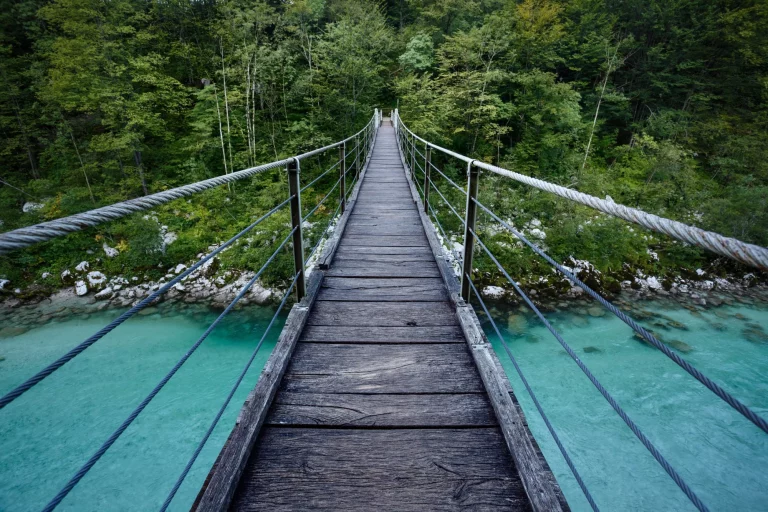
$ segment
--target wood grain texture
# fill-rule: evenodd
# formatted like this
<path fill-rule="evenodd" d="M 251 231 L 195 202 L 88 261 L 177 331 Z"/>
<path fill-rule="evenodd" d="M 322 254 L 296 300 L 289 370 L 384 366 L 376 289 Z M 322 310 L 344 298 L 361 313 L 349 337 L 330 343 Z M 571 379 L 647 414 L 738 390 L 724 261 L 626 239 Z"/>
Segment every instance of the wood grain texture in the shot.
<path fill-rule="evenodd" d="M 410 327 L 385 327 L 379 328 L 348 326 L 305 326 L 301 339 L 302 341 L 320 343 L 374 343 L 378 344 L 389 343 L 465 343 L 463 333 L 458 325 L 452 326 Z"/>
<path fill-rule="evenodd" d="M 427 237 L 423 234 L 419 236 L 391 236 L 385 237 L 361 235 L 346 235 L 342 237 L 342 246 L 357 246 L 380 247 L 428 247 Z"/>
<path fill-rule="evenodd" d="M 466 346 L 459 344 L 320 344 L 303 342 L 298 344 L 281 384 L 281 391 L 324 393 L 364 393 L 373 394 L 406 393 L 483 393 L 484 389 Z"/>
<path fill-rule="evenodd" d="M 448 301 L 448 296 L 441 280 L 437 278 L 368 278 L 364 279 L 354 278 L 348 278 L 326 277 L 317 300 L 370 301 Z"/>
<path fill-rule="evenodd" d="M 243 477 L 234 506 L 235 510 L 385 510 L 389 511 L 462 510 L 529 510 L 525 494 L 504 447 L 502 437 L 497 429 L 377 430 L 290 429 L 269 427 L 265 429 L 247 472 Z"/>
<path fill-rule="evenodd" d="M 311 426 L 329 426 L 350 428 L 369 427 L 406 427 L 413 428 L 498 426 L 493 410 L 485 394 L 420 394 L 414 395 L 330 394 L 281 392 L 274 400 L 265 424 L 274 425 Z"/>
<path fill-rule="evenodd" d="M 442 302 L 426 303 L 357 302 L 353 303 L 324 301 L 316 303 L 309 317 L 307 325 L 387 327 L 423 327 L 453 325 L 457 323 L 455 312 L 449 304 Z"/>
<path fill-rule="evenodd" d="M 340 265 L 327 271 L 327 275 L 336 277 L 381 278 L 389 277 L 394 278 L 427 278 L 440 277 L 439 270 L 434 262 L 417 261 L 395 262 L 365 262 L 355 261 L 345 265 Z"/>
<path fill-rule="evenodd" d="M 228 508 L 258 435 L 265 420 L 273 398 L 280 384 L 287 366 L 308 316 L 309 311 L 316 297 L 324 276 L 320 271 L 311 275 L 307 283 L 307 294 L 301 302 L 292 307 L 274 350 L 267 361 L 255 386 L 244 403 L 235 426 L 222 450 L 218 461 L 211 470 L 198 500 L 196 510 L 200 512 L 220 511 Z"/>

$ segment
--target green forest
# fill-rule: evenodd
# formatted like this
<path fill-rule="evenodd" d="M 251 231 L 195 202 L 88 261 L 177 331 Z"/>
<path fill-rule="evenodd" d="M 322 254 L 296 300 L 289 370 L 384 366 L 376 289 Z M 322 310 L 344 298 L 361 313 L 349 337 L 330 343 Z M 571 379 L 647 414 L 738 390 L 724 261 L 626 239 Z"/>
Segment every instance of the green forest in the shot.
<path fill-rule="evenodd" d="M 397 106 L 404 122 L 421 137 L 477 159 L 765 247 L 768 241 L 768 3 L 763 0 L 309 0 L 2 0 L 0 27 L 0 232 L 49 220 L 283 158 L 336 141 L 364 127 L 377 107 L 386 113 Z M 92 254 L 102 255 L 102 268 L 109 273 L 151 272 L 192 258 L 224 240 L 287 197 L 286 173 L 277 171 L 160 206 L 149 216 L 135 215 L 0 258 L 0 276 L 20 288 L 40 280 L 43 291 L 60 286 L 59 274 Z M 614 275 L 639 269 L 655 275 L 693 275 L 699 267 L 715 274 L 749 271 L 704 252 L 524 186 L 482 174 L 481 195 L 502 216 L 529 230 L 559 262 L 573 256 Z M 247 248 L 229 251 L 222 264 L 252 270 L 273 250 L 276 230 L 284 228 L 286 217 L 279 217 L 254 235 Z M 493 245 L 512 274 L 550 272 L 507 233 L 493 231 L 486 228 Z M 464 167 L 446 160 L 444 169 L 454 180 L 466 180 Z M 267 279 L 277 280 L 291 268 L 288 255 Z M 447 209 L 438 206 L 447 229 L 461 235 Z M 163 230 L 171 230 L 178 239 L 160 250 Z M 117 258 L 103 258 L 103 245 L 119 250 Z M 464 200 L 444 189 L 459 209 Z"/>

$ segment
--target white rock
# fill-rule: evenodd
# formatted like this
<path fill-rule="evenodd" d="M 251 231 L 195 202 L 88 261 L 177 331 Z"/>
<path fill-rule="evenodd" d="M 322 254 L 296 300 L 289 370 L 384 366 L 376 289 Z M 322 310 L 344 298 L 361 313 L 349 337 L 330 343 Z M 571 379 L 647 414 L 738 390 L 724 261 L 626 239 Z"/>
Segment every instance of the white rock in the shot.
<path fill-rule="evenodd" d="M 61 274 L 61 279 L 64 280 L 65 280 L 71 276 L 71 272 L 69 269 L 65 269 Z"/>
<path fill-rule="evenodd" d="M 656 277 L 651 276 L 647 278 L 646 282 L 647 282 L 648 289 L 649 288 L 653 290 L 658 290 L 662 288 L 661 284 Z"/>
<path fill-rule="evenodd" d="M 541 221 L 538 219 L 534 219 L 529 222 L 529 225 L 535 228 L 537 228 L 541 226 Z"/>
<path fill-rule="evenodd" d="M 187 269 L 187 266 L 183 264 L 178 264 L 173 271 L 176 274 L 178 274 L 182 272 Z"/>
<path fill-rule="evenodd" d="M 43 272 L 41 276 L 42 279 L 46 279 L 50 277 L 51 275 L 51 273 L 47 272 Z"/>
<path fill-rule="evenodd" d="M 103 244 L 103 249 L 105 253 L 108 258 L 113 258 L 119 255 L 119 251 L 118 249 L 109 247 L 105 241 Z"/>
<path fill-rule="evenodd" d="M 94 296 L 97 300 L 101 300 L 108 299 L 112 297 L 114 293 L 112 288 L 109 287 L 105 288 Z"/>
<path fill-rule="evenodd" d="M 701 269 L 697 269 L 696 272 L 698 276 L 703 276 L 707 273 L 705 271 Z"/>
<path fill-rule="evenodd" d="M 0 290 L 4 289 L 6 285 L 10 283 L 10 281 L 6 279 L 0 279 Z"/>
<path fill-rule="evenodd" d="M 163 246 L 166 246 L 171 244 L 177 240 L 178 239 L 178 235 L 174 232 L 168 232 L 163 234 Z"/>
<path fill-rule="evenodd" d="M 538 228 L 534 228 L 529 231 L 529 235 L 534 238 L 536 238 L 540 240 L 542 240 L 546 238 L 546 233 Z"/>
<path fill-rule="evenodd" d="M 134 277 L 131 278 L 131 281 L 135 281 L 134 282 L 139 280 L 139 278 L 134 276 Z"/>
<path fill-rule="evenodd" d="M 700 287 L 705 290 L 712 290 L 714 287 L 714 282 L 708 280 L 701 283 Z"/>
<path fill-rule="evenodd" d="M 88 292 L 88 288 L 84 281 L 80 280 L 75 283 L 75 290 L 77 295 L 79 296 L 83 296 L 87 294 Z"/>
<path fill-rule="evenodd" d="M 494 286 L 486 286 L 482 291 L 482 295 L 495 299 L 501 298 L 504 295 L 505 291 L 502 287 Z"/>
<path fill-rule="evenodd" d="M 75 268 L 75 270 L 79 272 L 83 272 L 87 270 L 89 267 L 89 263 L 86 261 L 81 261 Z"/>
<path fill-rule="evenodd" d="M 185 292 L 186 290 L 186 288 L 180 283 L 176 283 L 173 287 L 174 290 L 181 292 Z"/>
<path fill-rule="evenodd" d="M 95 286 L 103 284 L 106 282 L 107 278 L 104 274 L 98 271 L 92 271 L 87 274 L 87 280 L 91 286 Z"/>
<path fill-rule="evenodd" d="M 22 210 L 25 214 L 26 213 L 38 210 L 43 208 L 45 204 L 32 202 L 27 202 L 23 204 Z"/>

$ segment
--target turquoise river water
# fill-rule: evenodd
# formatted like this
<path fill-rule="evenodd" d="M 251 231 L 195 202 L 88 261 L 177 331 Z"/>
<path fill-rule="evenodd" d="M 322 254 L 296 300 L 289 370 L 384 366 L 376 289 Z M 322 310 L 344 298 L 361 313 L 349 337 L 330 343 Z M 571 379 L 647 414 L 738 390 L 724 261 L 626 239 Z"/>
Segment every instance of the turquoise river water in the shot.
<path fill-rule="evenodd" d="M 0 413 L 0 511 L 31 511 L 41 509 L 132 410 L 215 318 L 215 313 L 190 308 L 183 313 L 158 313 L 131 319 Z M 656 350 L 633 338 L 630 329 L 614 317 L 560 312 L 548 316 L 587 365 L 712 510 L 765 511 L 768 506 L 768 437 Z M 60 510 L 154 510 L 159 508 L 261 335 L 273 311 L 268 308 L 250 308 L 248 313 L 233 311 L 121 438 L 63 502 Z M 497 311 L 504 332 L 523 370 L 602 510 L 642 511 L 695 510 L 548 332 L 529 316 L 518 315 L 507 328 L 507 315 Z M 685 352 L 684 357 L 761 414 L 768 417 L 768 343 L 764 342 L 768 321 L 768 306 L 742 305 L 692 311 L 661 303 L 644 303 L 645 324 Z M 5 393 L 115 317 L 114 311 L 44 324 L 17 336 L 0 338 L 0 394 Z M 227 412 L 172 505 L 173 510 L 188 510 L 275 342 L 281 326 L 277 324 Z M 574 511 L 589 508 L 496 338 L 490 336 L 540 443 Z"/>

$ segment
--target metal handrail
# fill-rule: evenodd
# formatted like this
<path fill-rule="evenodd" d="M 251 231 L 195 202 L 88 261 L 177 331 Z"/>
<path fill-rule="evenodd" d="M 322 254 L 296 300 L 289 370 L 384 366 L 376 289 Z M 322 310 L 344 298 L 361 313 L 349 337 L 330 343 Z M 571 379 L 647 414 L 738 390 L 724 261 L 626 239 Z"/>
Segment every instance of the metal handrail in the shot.
<path fill-rule="evenodd" d="M 415 161 L 415 140 L 426 144 L 425 165 L 430 166 L 450 181 L 430 160 L 427 155 L 433 149 L 453 157 L 467 164 L 468 185 L 466 190 L 451 182 L 457 188 L 463 191 L 466 198 L 466 215 L 462 218 L 425 172 L 425 187 L 432 185 L 452 212 L 464 225 L 464 246 L 461 282 L 461 296 L 467 303 L 473 290 L 490 319 L 490 315 L 472 281 L 472 260 L 475 243 L 479 245 L 525 301 L 557 339 L 623 420 L 696 507 L 701 511 L 707 508 L 607 392 L 549 323 L 536 306 L 521 289 L 477 235 L 476 230 L 476 218 L 478 207 L 488 214 L 555 268 L 582 288 L 646 339 L 652 338 L 649 342 L 720 398 L 768 434 L 768 422 L 754 411 L 731 395 L 689 363 L 660 343 L 648 332 L 582 282 L 569 270 L 558 264 L 538 247 L 477 200 L 480 168 L 587 205 L 604 212 L 689 242 L 761 268 L 766 268 L 768 260 L 768 249 L 748 244 L 620 205 L 526 176 L 464 156 L 431 143 L 417 136 L 405 126 L 396 109 L 393 116 L 397 142 L 401 149 L 404 163 L 410 167 L 410 177 L 415 178 L 413 170 L 420 165 Z M 449 241 L 437 214 L 422 191 L 427 212 L 431 212 L 444 240 Z M 591 505 L 595 507 L 590 495 L 573 466 L 569 464 Z M 557 438 L 557 443 L 567 460 L 567 454 Z M 539 412 L 547 423 L 544 412 L 537 403 Z M 551 434 L 556 437 L 554 430 L 548 425 Z M 720 245 L 713 249 L 715 243 Z"/>

